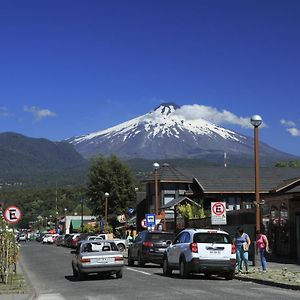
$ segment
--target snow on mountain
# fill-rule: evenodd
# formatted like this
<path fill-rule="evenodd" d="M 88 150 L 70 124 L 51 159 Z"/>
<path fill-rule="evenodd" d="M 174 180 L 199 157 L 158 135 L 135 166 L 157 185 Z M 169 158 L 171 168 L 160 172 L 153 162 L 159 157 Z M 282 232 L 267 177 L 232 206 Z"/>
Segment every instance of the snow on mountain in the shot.
<path fill-rule="evenodd" d="M 209 160 L 214 162 L 222 160 L 225 152 L 232 157 L 245 157 L 253 158 L 253 142 L 252 138 L 247 137 L 211 123 L 203 119 L 188 120 L 179 113 L 178 106 L 172 103 L 164 103 L 151 112 L 115 126 L 104 130 L 77 137 L 71 138 L 67 141 L 73 144 L 79 153 L 86 157 L 90 157 L 100 154 L 108 155 L 115 154 L 125 159 L 136 158 L 163 159 L 170 158 L 200 158 Z M 275 160 L 283 158 L 290 155 L 278 151 L 262 143 L 261 151 L 261 155 Z"/>

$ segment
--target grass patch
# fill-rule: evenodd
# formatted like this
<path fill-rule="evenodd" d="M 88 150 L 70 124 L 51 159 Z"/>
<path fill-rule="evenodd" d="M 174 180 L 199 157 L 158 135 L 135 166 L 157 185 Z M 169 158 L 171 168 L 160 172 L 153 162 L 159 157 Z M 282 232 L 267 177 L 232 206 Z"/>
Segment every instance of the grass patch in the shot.
<path fill-rule="evenodd" d="M 0 283 L 0 295 L 3 294 L 23 294 L 27 292 L 27 288 L 25 279 L 23 275 L 19 274 L 14 274 L 9 276 L 7 285 L 1 282 Z"/>

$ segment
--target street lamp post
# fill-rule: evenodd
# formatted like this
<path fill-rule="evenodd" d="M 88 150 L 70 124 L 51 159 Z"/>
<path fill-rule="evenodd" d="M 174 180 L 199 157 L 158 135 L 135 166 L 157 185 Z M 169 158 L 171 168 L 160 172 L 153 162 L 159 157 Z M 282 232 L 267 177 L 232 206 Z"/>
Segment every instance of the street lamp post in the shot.
<path fill-rule="evenodd" d="M 81 232 L 83 232 L 84 223 L 83 225 L 84 222 L 83 221 L 83 204 L 84 200 L 81 198 L 80 202 L 81 204 Z"/>
<path fill-rule="evenodd" d="M 155 189 L 155 213 L 157 217 L 158 214 L 158 173 L 159 165 L 156 161 L 153 165 L 154 173 Z"/>
<path fill-rule="evenodd" d="M 256 212 L 256 220 L 255 233 L 259 230 L 260 232 L 261 227 L 260 206 L 260 185 L 259 164 L 259 151 L 258 132 L 258 128 L 262 123 L 262 118 L 258 115 L 253 115 L 251 118 L 251 123 L 254 127 L 254 143 L 255 163 L 255 198 L 256 206 L 255 204 Z"/>
<path fill-rule="evenodd" d="M 108 200 L 109 194 L 107 191 L 104 195 L 105 199 L 105 224 L 107 224 L 108 209 Z"/>

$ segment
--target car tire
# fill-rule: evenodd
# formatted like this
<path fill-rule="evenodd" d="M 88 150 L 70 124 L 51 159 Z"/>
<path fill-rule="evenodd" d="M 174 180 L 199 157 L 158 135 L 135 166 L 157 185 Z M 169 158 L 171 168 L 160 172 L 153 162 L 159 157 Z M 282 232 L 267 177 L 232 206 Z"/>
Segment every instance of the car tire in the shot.
<path fill-rule="evenodd" d="M 232 280 L 234 277 L 234 272 L 229 272 L 225 274 L 225 279 L 228 280 Z"/>
<path fill-rule="evenodd" d="M 169 266 L 168 261 L 166 257 L 164 257 L 163 262 L 163 275 L 167 277 L 170 277 L 172 274 L 172 270 Z"/>
<path fill-rule="evenodd" d="M 130 251 L 128 254 L 128 266 L 133 266 L 134 265 L 134 261 L 131 256 Z"/>
<path fill-rule="evenodd" d="M 210 273 L 204 273 L 204 277 L 207 279 L 210 279 L 212 274 Z"/>
<path fill-rule="evenodd" d="M 121 270 L 116 273 L 116 278 L 119 279 L 123 277 L 123 270 Z"/>
<path fill-rule="evenodd" d="M 180 277 L 183 279 L 187 278 L 189 274 L 188 268 L 186 263 L 185 258 L 181 258 L 180 260 L 179 267 Z"/>
<path fill-rule="evenodd" d="M 117 245 L 118 249 L 120 252 L 124 252 L 125 250 L 125 245 L 121 243 Z"/>
<path fill-rule="evenodd" d="M 139 253 L 138 256 L 138 266 L 140 267 L 144 267 L 145 263 L 142 258 L 141 253 Z"/>

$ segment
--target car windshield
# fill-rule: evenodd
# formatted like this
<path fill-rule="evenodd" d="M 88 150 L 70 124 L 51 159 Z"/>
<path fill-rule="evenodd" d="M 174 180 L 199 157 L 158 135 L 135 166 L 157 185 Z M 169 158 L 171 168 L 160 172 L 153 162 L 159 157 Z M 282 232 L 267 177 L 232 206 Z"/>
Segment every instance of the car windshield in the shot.
<path fill-rule="evenodd" d="M 226 234 L 218 233 L 197 233 L 195 234 L 194 235 L 193 242 L 196 243 L 213 243 L 226 244 L 230 244 L 231 242 L 230 236 Z"/>
<path fill-rule="evenodd" d="M 89 242 L 91 243 L 86 243 L 82 245 L 81 253 L 82 252 L 99 252 L 114 251 L 118 251 L 118 249 L 115 243 L 113 242 Z"/>
<path fill-rule="evenodd" d="M 169 233 L 151 233 L 153 234 L 149 234 L 149 236 L 148 240 L 154 242 L 165 241 L 172 240 L 173 238 L 173 234 Z"/>

